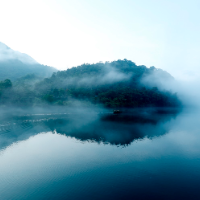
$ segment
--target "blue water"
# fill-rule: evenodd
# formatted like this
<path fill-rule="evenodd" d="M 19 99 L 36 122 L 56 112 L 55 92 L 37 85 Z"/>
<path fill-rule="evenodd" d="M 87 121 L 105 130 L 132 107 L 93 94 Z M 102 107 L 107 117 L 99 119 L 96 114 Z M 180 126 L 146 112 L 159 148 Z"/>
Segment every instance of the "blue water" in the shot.
<path fill-rule="evenodd" d="M 190 199 L 200 199 L 200 112 L 192 110 L 187 110 L 177 114 L 162 114 L 149 116 L 145 115 L 145 119 L 125 121 L 108 119 L 100 120 L 99 115 L 90 117 L 57 115 L 28 117 L 26 116 L 19 119 L 4 121 L 0 126 L 0 200 L 47 199 L 120 199 Z"/>

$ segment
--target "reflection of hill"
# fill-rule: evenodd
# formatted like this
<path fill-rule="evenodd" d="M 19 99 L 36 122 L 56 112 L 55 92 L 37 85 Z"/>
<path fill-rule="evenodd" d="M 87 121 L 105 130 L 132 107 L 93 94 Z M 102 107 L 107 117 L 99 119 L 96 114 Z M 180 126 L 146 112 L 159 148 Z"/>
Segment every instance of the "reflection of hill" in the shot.
<path fill-rule="evenodd" d="M 150 118 L 139 116 L 138 117 L 134 116 L 120 116 L 108 115 L 98 120 L 91 121 L 87 124 L 85 121 L 81 121 L 81 125 L 78 119 L 74 120 L 70 120 L 68 121 L 65 119 L 50 120 L 45 122 L 46 126 L 48 126 L 52 131 L 55 130 L 60 134 L 64 134 L 68 136 L 73 137 L 82 141 L 86 141 L 101 142 L 108 143 L 114 145 L 128 145 L 133 141 L 137 139 L 141 139 L 145 137 L 150 137 L 159 136 L 165 134 L 168 130 L 166 126 L 162 123 L 159 122 L 168 120 L 173 116 L 169 115 L 168 116 L 164 115 L 156 116 Z M 158 116 L 160 118 L 158 121 Z"/>
<path fill-rule="evenodd" d="M 18 141 L 25 140 L 34 135 L 38 134 L 42 132 L 55 131 L 60 134 L 75 138 L 82 141 L 88 141 L 108 143 L 114 145 L 128 145 L 132 142 L 137 139 L 141 139 L 145 137 L 149 137 L 150 138 L 158 136 L 163 135 L 168 132 L 169 128 L 165 123 L 175 116 L 175 114 L 160 114 L 156 113 L 152 114 L 144 113 L 140 114 L 138 113 L 126 115 L 115 115 L 111 114 L 94 114 L 88 115 L 82 114 L 77 114 L 69 115 L 71 114 L 59 115 L 52 115 L 30 116 L 16 117 L 0 126 L 0 149 L 5 148 L 13 143 Z"/>

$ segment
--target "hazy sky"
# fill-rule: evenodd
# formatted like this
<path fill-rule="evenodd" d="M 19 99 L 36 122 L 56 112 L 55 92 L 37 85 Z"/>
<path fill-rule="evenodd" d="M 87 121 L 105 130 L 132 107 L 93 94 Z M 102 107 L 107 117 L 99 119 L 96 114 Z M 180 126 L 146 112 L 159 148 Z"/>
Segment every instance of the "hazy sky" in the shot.
<path fill-rule="evenodd" d="M 40 63 L 53 66 L 59 69 L 64 69 L 84 63 L 93 63 L 101 61 L 109 61 L 126 58 L 131 60 L 140 65 L 144 64 L 148 67 L 153 66 L 166 70 L 177 78 L 186 80 L 198 78 L 200 70 L 200 0 L 16 0 L 2 0 L 0 3 L 0 41 L 6 44 L 13 49 L 28 54 Z"/>

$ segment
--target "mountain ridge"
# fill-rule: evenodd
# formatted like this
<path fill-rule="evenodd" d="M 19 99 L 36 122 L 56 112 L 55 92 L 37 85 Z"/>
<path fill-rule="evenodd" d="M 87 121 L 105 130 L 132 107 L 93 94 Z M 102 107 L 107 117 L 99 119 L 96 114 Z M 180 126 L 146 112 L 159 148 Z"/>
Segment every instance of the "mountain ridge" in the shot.
<path fill-rule="evenodd" d="M 145 66 L 138 66 L 133 62 L 125 59 L 111 62 L 91 64 L 85 64 L 55 73 L 49 78 L 37 81 L 33 76 L 29 78 L 28 84 L 23 84 L 28 81 L 26 80 L 17 85 L 13 84 L 13 93 L 18 94 L 19 95 L 14 95 L 3 102 L 7 102 L 9 101 L 19 105 L 41 106 L 46 105 L 68 106 L 77 107 L 79 101 L 80 103 L 85 105 L 92 104 L 97 106 L 100 105 L 109 108 L 120 108 L 151 107 L 180 107 L 181 103 L 176 94 L 149 84 L 151 78 L 153 77 L 155 84 L 159 84 L 159 79 L 157 83 L 155 80 L 158 72 L 158 76 L 166 77 L 165 83 L 172 79 L 171 75 L 160 69 L 157 69 L 153 67 L 149 68 Z M 142 81 L 145 77 L 149 80 L 145 82 Z M 26 87 L 26 91 L 22 89 Z M 30 84 L 32 80 L 33 84 Z"/>
<path fill-rule="evenodd" d="M 50 66 L 42 65 L 35 60 L 30 56 L 24 53 L 21 53 L 12 49 L 5 44 L 1 42 L 0 43 L 0 80 L 9 79 L 13 81 L 17 79 L 27 75 L 28 74 L 35 74 L 43 78 L 52 76 L 52 73 L 57 71 L 58 70 Z"/>

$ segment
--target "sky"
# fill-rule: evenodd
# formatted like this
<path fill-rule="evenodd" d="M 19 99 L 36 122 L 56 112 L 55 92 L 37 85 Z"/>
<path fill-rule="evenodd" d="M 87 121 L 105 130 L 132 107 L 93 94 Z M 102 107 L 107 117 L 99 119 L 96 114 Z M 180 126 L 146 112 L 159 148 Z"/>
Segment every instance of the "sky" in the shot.
<path fill-rule="evenodd" d="M 4 43 L 13 49 L 29 55 L 42 64 L 52 66 L 58 69 L 62 70 L 85 63 L 92 63 L 110 61 L 121 59 L 126 59 L 131 60 L 138 65 L 154 66 L 167 71 L 180 80 L 195 80 L 200 78 L 200 58 L 199 54 L 200 50 L 200 0 L 93 0 L 5 0 L 0 2 L 0 41 Z"/>

